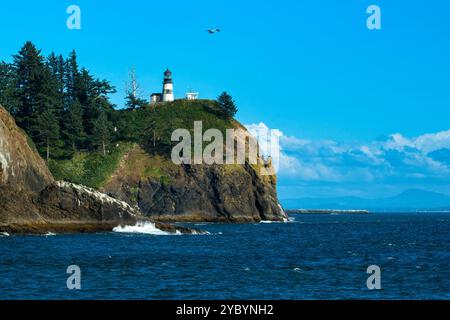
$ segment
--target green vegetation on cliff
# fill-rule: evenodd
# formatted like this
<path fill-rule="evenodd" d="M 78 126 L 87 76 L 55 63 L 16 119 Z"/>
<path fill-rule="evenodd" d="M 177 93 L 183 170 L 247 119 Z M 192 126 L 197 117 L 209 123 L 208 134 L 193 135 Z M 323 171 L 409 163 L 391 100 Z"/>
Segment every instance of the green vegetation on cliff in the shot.
<path fill-rule="evenodd" d="M 104 156 L 96 152 L 76 152 L 71 159 L 59 160 L 50 159 L 48 164 L 49 168 L 56 180 L 62 180 L 86 186 L 97 189 L 100 188 L 117 168 L 121 159 L 131 148 L 132 144 L 128 143 L 122 143 L 113 148 L 112 151 Z"/>
<path fill-rule="evenodd" d="M 137 168 L 133 165 L 129 166 L 140 171 L 141 178 L 151 177 L 159 179 L 165 184 L 170 183 L 170 179 L 166 172 L 171 169 L 168 163 L 172 148 L 176 143 L 171 141 L 171 136 L 173 131 L 180 128 L 189 130 L 193 134 L 195 121 L 202 121 L 203 131 L 213 128 L 219 129 L 225 135 L 226 129 L 240 127 L 237 122 L 227 117 L 221 116 L 215 101 L 207 100 L 188 101 L 184 100 L 178 100 L 173 102 L 154 105 L 132 110 L 115 110 L 111 113 L 113 123 L 115 123 L 114 138 L 115 143 L 108 146 L 105 154 L 97 152 L 85 151 L 74 152 L 72 157 L 64 159 L 50 159 L 49 166 L 51 171 L 57 180 L 63 180 L 100 189 L 111 175 L 118 167 L 122 158 L 132 149 L 133 143 L 141 146 L 152 159 L 151 163 L 145 163 L 142 168 Z"/>
<path fill-rule="evenodd" d="M 194 135 L 194 121 L 202 121 L 203 131 L 213 128 L 220 130 L 224 135 L 227 128 L 234 128 L 238 126 L 237 122 L 225 116 L 221 115 L 220 110 L 217 106 L 215 101 L 209 100 L 200 100 L 194 101 L 178 100 L 173 102 L 154 105 L 135 110 L 127 110 L 117 111 L 116 116 L 118 130 L 117 135 L 119 140 L 132 141 L 139 143 L 151 154 L 157 154 L 169 156 L 172 148 L 174 144 L 171 140 L 172 133 L 177 129 L 187 129 Z"/>

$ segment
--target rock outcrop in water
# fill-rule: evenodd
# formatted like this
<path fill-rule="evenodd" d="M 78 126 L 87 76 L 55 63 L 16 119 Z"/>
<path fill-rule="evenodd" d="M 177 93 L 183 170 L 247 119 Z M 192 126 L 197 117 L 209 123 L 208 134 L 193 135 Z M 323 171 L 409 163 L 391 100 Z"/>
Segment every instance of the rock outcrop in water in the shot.
<path fill-rule="evenodd" d="M 119 225 L 131 225 L 139 221 L 147 221 L 138 208 L 91 189 L 84 187 L 64 182 L 55 182 L 46 165 L 33 146 L 32 142 L 28 140 L 26 134 L 16 125 L 14 120 L 4 108 L 0 106 L 0 232 L 17 233 L 75 232 L 86 232 L 109 231 Z M 158 223 L 159 228 L 173 233 L 178 230 L 184 233 L 195 232 L 188 229 Z"/>

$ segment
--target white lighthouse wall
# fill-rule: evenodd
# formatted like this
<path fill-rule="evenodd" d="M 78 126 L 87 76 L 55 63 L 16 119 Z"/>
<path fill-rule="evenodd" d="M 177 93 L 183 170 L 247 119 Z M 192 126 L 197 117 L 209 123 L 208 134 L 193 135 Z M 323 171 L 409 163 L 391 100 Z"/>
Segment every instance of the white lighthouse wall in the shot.
<path fill-rule="evenodd" d="M 166 102 L 170 102 L 174 101 L 173 84 L 169 83 L 165 83 L 163 87 L 163 101 Z M 170 90 L 171 93 L 166 93 L 166 90 Z"/>

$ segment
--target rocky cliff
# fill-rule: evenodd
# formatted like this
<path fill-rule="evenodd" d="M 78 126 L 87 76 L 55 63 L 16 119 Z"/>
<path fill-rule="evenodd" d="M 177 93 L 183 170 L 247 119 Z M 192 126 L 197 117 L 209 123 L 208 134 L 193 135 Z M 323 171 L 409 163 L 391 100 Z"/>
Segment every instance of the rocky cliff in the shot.
<path fill-rule="evenodd" d="M 35 205 L 36 195 L 48 185 L 53 182 L 53 178 L 45 163 L 36 151 L 24 132 L 16 126 L 15 121 L 4 108 L 0 107 L 0 223 L 36 220 L 42 219 Z"/>
<path fill-rule="evenodd" d="M 269 164 L 251 165 L 247 162 L 243 165 L 176 165 L 167 157 L 144 150 L 139 144 L 135 144 L 126 151 L 117 166 L 104 182 L 99 191 L 69 183 L 55 182 L 45 163 L 38 154 L 32 143 L 5 110 L 0 107 L 0 231 L 12 226 L 19 231 L 49 229 L 49 227 L 77 231 L 110 230 L 115 226 L 122 223 L 130 224 L 145 219 L 158 222 L 257 222 L 263 220 L 279 221 L 287 218 L 277 199 L 275 175 L 261 175 L 262 170 L 271 168 Z M 232 126 L 245 130 L 241 125 L 233 121 Z M 215 118 L 212 114 L 202 113 L 201 116 Z M 167 106 L 167 110 L 177 110 L 172 106 Z M 142 117 L 146 116 L 147 111 L 142 110 Z"/>
<path fill-rule="evenodd" d="M 10 114 L 0 105 L 0 232 L 19 233 L 76 232 L 110 231 L 118 225 L 128 225 L 147 220 L 137 208 L 94 190 L 66 182 L 55 182 L 46 165 L 22 130 L 18 128 Z M 171 232 L 181 231 L 189 233 L 188 229 L 178 228 L 168 225 L 159 224 L 158 227 Z"/>
<path fill-rule="evenodd" d="M 274 220 L 279 221 L 286 218 L 277 198 L 275 176 L 261 176 L 259 167 L 248 164 L 242 165 L 187 165 L 177 166 L 172 164 L 170 160 L 160 156 L 151 156 L 136 144 L 133 149 L 124 156 L 119 167 L 103 187 L 103 191 L 132 205 L 137 205 L 145 215 L 155 220 L 168 222 L 179 221 L 195 222 L 199 221 L 218 222 L 255 222 L 263 220 Z"/>
<path fill-rule="evenodd" d="M 217 134 L 214 138 L 224 150 L 224 155 L 243 149 L 243 145 L 252 146 L 255 150 L 255 144 L 249 144 L 249 133 L 238 121 L 224 115 L 214 100 L 178 100 L 173 102 L 130 110 L 116 110 L 113 115 L 117 120 L 117 137 L 123 140 L 111 147 L 107 155 L 101 160 L 96 152 L 77 152 L 71 159 L 51 162 L 53 172 L 59 179 L 83 184 L 92 187 L 139 208 L 144 215 L 154 220 L 160 221 L 195 222 L 200 221 L 223 222 L 255 222 L 263 220 L 282 220 L 287 218 L 278 202 L 276 188 L 276 175 L 261 174 L 265 172 L 270 173 L 272 165 L 259 158 L 256 164 L 254 153 L 251 162 L 247 153 L 247 161 L 233 161 L 241 164 L 209 165 L 205 164 L 193 165 L 175 165 L 171 159 L 171 153 L 178 144 L 170 139 L 172 134 L 181 128 L 190 135 L 191 145 L 203 135 L 213 131 Z M 209 144 L 203 141 L 204 150 L 208 150 Z M 228 136 L 230 129 L 234 135 L 233 139 Z M 238 144 L 227 142 L 236 139 Z"/>

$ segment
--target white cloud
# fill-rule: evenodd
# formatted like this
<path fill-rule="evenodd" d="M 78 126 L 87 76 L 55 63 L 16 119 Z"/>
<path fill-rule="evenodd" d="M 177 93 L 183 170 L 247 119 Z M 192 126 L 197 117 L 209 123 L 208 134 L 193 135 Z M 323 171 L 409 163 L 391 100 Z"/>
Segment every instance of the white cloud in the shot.
<path fill-rule="evenodd" d="M 404 147 L 414 148 L 424 153 L 429 153 L 441 149 L 450 149 L 450 130 L 436 133 L 429 134 L 425 134 L 415 138 L 409 139 L 405 137 L 398 133 L 389 136 L 389 138 L 384 144 L 385 149 L 391 149 L 402 150 L 406 148 Z"/>
<path fill-rule="evenodd" d="M 442 149 L 450 149 L 450 130 L 421 136 L 413 138 L 406 137 L 399 133 L 390 135 L 385 141 L 375 141 L 364 144 L 353 143 L 349 144 L 339 143 L 332 140 L 324 140 L 316 141 L 285 135 L 281 130 L 275 130 L 280 143 L 280 162 L 279 174 L 282 178 L 295 179 L 301 181 L 336 182 L 381 182 L 388 179 L 409 180 L 424 180 L 428 179 L 443 180 L 450 178 L 450 172 L 449 161 L 439 161 L 430 157 L 428 153 Z M 266 124 L 260 123 L 246 126 L 253 134 L 257 135 L 270 130 Z"/>
<path fill-rule="evenodd" d="M 419 137 L 414 140 L 414 145 L 420 150 L 424 152 L 429 153 L 441 149 L 450 149 L 450 130 L 445 131 L 433 134 L 426 134 Z"/>

